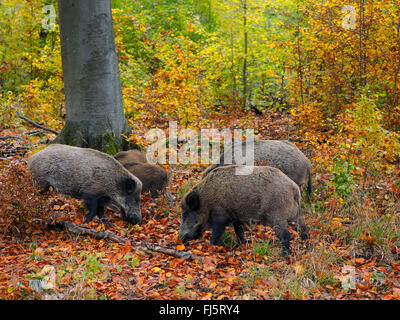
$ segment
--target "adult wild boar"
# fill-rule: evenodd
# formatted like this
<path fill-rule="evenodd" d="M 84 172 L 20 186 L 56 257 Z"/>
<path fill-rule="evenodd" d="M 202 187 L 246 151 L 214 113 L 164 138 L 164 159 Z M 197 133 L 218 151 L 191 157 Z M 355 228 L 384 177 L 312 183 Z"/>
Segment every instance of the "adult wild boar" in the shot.
<path fill-rule="evenodd" d="M 307 157 L 292 143 L 286 140 L 254 140 L 254 166 L 271 166 L 279 169 L 296 183 L 300 188 L 307 183 L 307 198 L 310 199 L 312 190 L 311 164 Z M 221 155 L 219 164 L 213 164 L 206 169 L 203 174 L 203 178 L 209 174 L 213 170 L 218 167 L 233 164 L 249 164 L 245 161 L 240 163 L 240 159 L 235 159 L 235 147 L 242 148 L 243 161 L 246 154 L 246 144 L 244 141 L 243 143 L 235 144 L 233 150 L 231 146 Z M 232 158 L 232 161 L 227 160 Z M 231 154 L 233 156 L 228 158 Z"/>
<path fill-rule="evenodd" d="M 116 154 L 114 157 L 118 161 L 123 164 L 128 163 L 148 163 L 146 156 L 146 154 L 138 150 L 129 150 L 127 151 L 122 151 Z"/>
<path fill-rule="evenodd" d="M 85 218 L 85 223 L 91 221 L 96 214 L 103 221 L 104 209 L 104 205 L 110 205 L 119 209 L 123 219 L 133 224 L 140 224 L 142 220 L 140 204 L 140 196 L 142 184 L 138 178 L 133 175 L 111 156 L 96 150 L 85 148 L 81 148 L 58 144 L 53 144 L 28 158 L 28 166 L 32 173 L 34 178 L 42 189 L 48 189 L 51 185 L 55 191 L 76 198 L 84 200 L 89 210 L 89 212 Z"/>
<path fill-rule="evenodd" d="M 123 164 L 125 168 L 139 179 L 142 183 L 142 193 L 150 191 L 152 197 L 156 199 L 161 191 L 165 195 L 168 201 L 170 206 L 172 206 L 174 200 L 170 192 L 167 188 L 169 181 L 168 174 L 166 170 L 158 166 L 147 163 L 141 163 L 129 162 L 124 164 Z"/>
<path fill-rule="evenodd" d="M 288 221 L 296 221 L 302 239 L 308 239 L 308 231 L 303 218 L 301 208 L 301 197 L 299 187 L 289 178 L 278 169 L 267 166 L 255 166 L 249 175 L 235 175 L 237 167 L 246 168 L 241 165 L 231 165 L 217 168 L 212 171 L 195 186 L 184 198 L 181 203 L 182 208 L 181 225 L 178 238 L 184 242 L 199 238 L 207 228 L 211 227 L 212 231 L 211 244 L 216 244 L 224 232 L 226 226 L 232 223 L 239 242 L 244 243 L 244 226 L 252 224 L 263 224 L 271 226 L 282 243 L 284 256 L 288 255 L 290 248 L 290 234 L 287 228 Z"/>

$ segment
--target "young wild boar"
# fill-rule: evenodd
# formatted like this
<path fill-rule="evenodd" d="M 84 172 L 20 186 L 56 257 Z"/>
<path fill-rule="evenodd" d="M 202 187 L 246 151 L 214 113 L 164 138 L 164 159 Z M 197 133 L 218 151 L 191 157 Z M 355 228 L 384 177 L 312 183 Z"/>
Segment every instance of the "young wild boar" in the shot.
<path fill-rule="evenodd" d="M 310 199 L 312 191 L 311 164 L 308 159 L 295 145 L 288 141 L 282 140 L 254 140 L 254 165 L 259 166 L 271 166 L 279 169 L 296 183 L 300 188 L 307 183 L 307 198 Z M 225 164 L 225 159 L 228 155 L 232 155 L 232 164 L 247 164 L 245 163 L 239 163 L 235 158 L 234 152 L 235 148 L 230 147 L 221 155 L 219 164 L 214 164 L 208 167 L 203 174 L 203 178 L 208 175 L 211 171 L 220 166 L 229 165 L 229 163 Z M 236 146 L 242 147 L 242 152 L 243 158 L 246 154 L 246 142 L 235 145 Z"/>
<path fill-rule="evenodd" d="M 76 198 L 84 200 L 89 210 L 89 212 L 85 218 L 85 223 L 91 221 L 96 215 L 104 221 L 103 217 L 104 213 L 104 205 L 110 205 L 116 207 L 120 210 L 123 219 L 133 224 L 140 224 L 142 220 L 140 204 L 140 196 L 142 184 L 138 178 L 133 175 L 127 170 L 116 160 L 112 157 L 104 153 L 91 149 L 81 148 L 58 144 L 53 144 L 30 157 L 28 161 L 29 168 L 33 174 L 34 178 L 43 189 L 48 189 L 51 185 L 55 191 Z"/>
<path fill-rule="evenodd" d="M 128 163 L 148 163 L 145 153 L 142 152 L 138 150 L 129 150 L 127 151 L 123 151 L 118 153 L 113 157 L 118 161 L 123 164 Z"/>
<path fill-rule="evenodd" d="M 232 222 L 239 243 L 245 242 L 244 235 L 244 226 L 252 224 L 262 224 L 271 226 L 282 243 L 284 256 L 288 255 L 290 248 L 290 234 L 287 228 L 288 221 L 296 221 L 302 240 L 308 239 L 308 230 L 303 219 L 301 208 L 301 197 L 299 187 L 289 178 L 278 169 L 266 166 L 253 167 L 253 172 L 248 175 L 236 175 L 235 170 L 239 167 L 246 167 L 239 165 L 231 165 L 217 168 L 212 171 L 184 197 L 181 203 L 182 208 L 181 225 L 178 238 L 184 242 L 199 238 L 207 228 L 211 227 L 212 231 L 211 244 L 216 244 L 224 232 L 226 226 Z"/>
<path fill-rule="evenodd" d="M 141 163 L 129 162 L 123 164 L 125 168 L 139 179 L 142 183 L 142 193 L 150 191 L 152 197 L 157 199 L 159 192 L 163 192 L 168 200 L 170 206 L 172 206 L 174 200 L 170 192 L 167 188 L 169 180 L 167 171 L 159 166 L 146 163 Z"/>

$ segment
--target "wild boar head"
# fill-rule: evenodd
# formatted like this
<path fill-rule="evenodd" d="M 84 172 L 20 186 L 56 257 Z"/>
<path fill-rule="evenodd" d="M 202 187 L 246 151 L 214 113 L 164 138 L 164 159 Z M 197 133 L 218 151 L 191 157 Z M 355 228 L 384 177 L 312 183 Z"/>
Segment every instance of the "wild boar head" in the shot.
<path fill-rule="evenodd" d="M 181 224 L 178 239 L 186 242 L 191 240 L 200 238 L 207 227 L 208 215 L 205 211 L 201 209 L 202 204 L 201 204 L 199 195 L 198 190 L 194 189 L 186 195 L 181 204 L 182 209 L 181 220 Z"/>

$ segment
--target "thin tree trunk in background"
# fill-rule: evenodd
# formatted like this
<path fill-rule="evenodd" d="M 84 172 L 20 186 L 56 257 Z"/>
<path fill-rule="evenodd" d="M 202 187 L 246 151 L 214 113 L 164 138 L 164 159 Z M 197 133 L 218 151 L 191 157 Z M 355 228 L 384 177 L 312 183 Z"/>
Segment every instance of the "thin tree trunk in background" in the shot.
<path fill-rule="evenodd" d="M 29 30 L 30 48 L 30 58 L 29 56 L 30 64 L 30 69 L 29 78 L 31 81 L 34 77 L 33 76 L 33 50 L 32 46 L 33 36 L 33 27 L 32 24 Z M 30 3 L 30 11 L 31 17 L 34 17 L 33 3 Z"/>
<path fill-rule="evenodd" d="M 208 20 L 208 32 L 211 32 L 212 30 L 212 22 L 211 24 L 212 18 L 212 0 L 209 0 L 208 5 L 209 3 Z"/>
<path fill-rule="evenodd" d="M 298 62 L 298 72 L 299 82 L 300 92 L 301 102 L 303 106 L 305 102 L 304 97 L 303 78 L 303 65 L 301 52 L 300 33 L 300 20 L 298 8 L 297 9 L 297 14 L 298 18 L 297 25 L 297 32 L 296 30 L 297 36 L 297 42 Z"/>
<path fill-rule="evenodd" d="M 363 73 L 365 60 L 364 62 L 363 45 L 363 36 L 364 20 L 365 0 L 360 0 L 359 17 L 359 22 L 360 26 L 359 33 L 359 83 L 360 94 L 362 94 L 362 89 L 364 86 Z"/>
<path fill-rule="evenodd" d="M 298 36 L 297 42 L 298 60 L 299 65 L 298 66 L 299 82 L 300 90 L 300 94 L 302 105 L 304 105 L 305 101 L 304 102 L 304 97 L 303 78 L 303 72 L 302 68 L 303 68 L 302 64 L 301 49 L 300 44 L 300 40 Z"/>
<path fill-rule="evenodd" d="M 235 59 L 234 52 L 234 44 L 233 35 L 233 31 L 232 26 L 230 30 L 231 50 L 231 76 L 233 81 L 232 98 L 232 99 L 236 99 L 237 95 L 236 92 L 237 94 L 236 74 L 235 71 L 235 64 L 234 57 Z"/>
<path fill-rule="evenodd" d="M 247 63 L 248 45 L 248 41 L 247 20 L 247 0 L 243 0 L 243 17 L 244 37 L 244 52 L 243 73 L 242 75 L 243 79 L 243 94 L 242 105 L 242 109 L 245 110 L 247 106 Z"/>
<path fill-rule="evenodd" d="M 398 41 L 397 45 L 398 49 L 398 57 L 397 66 L 395 72 L 394 82 L 393 91 L 393 105 L 392 107 L 394 111 L 395 109 L 398 104 L 399 99 L 398 96 L 398 90 L 397 88 L 398 84 L 398 80 L 400 69 L 400 17 L 399 20 L 397 27 L 397 35 Z M 392 111 L 390 107 L 389 106 L 388 112 L 389 128 L 393 130 L 392 121 Z M 396 132 L 398 129 L 396 124 L 396 126 Z"/>
<path fill-rule="evenodd" d="M 62 61 L 66 102 L 66 124 L 55 142 L 84 147 L 89 147 L 110 153 L 114 153 L 128 146 L 121 134 L 128 134 L 129 130 L 124 115 L 118 65 L 115 44 L 110 0 L 58 0 Z"/>

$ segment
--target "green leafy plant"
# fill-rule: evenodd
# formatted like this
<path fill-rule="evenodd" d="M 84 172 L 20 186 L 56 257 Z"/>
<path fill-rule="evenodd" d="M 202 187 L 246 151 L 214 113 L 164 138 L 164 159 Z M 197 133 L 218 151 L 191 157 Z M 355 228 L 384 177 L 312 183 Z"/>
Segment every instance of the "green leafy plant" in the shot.
<path fill-rule="evenodd" d="M 95 282 L 106 277 L 110 273 L 102 263 L 97 260 L 105 255 L 102 253 L 94 253 L 94 254 L 86 252 L 81 252 L 81 256 L 85 257 L 85 261 L 79 265 L 79 269 L 84 269 L 79 273 L 77 275 L 78 278 L 85 280 L 89 283 Z"/>
<path fill-rule="evenodd" d="M 339 156 L 334 158 L 333 163 L 333 168 L 331 172 L 333 176 L 332 184 L 335 188 L 336 194 L 342 198 L 347 197 L 353 192 L 355 184 L 353 173 L 352 175 L 350 170 L 354 169 L 354 165 L 353 165 L 346 160 Z"/>

